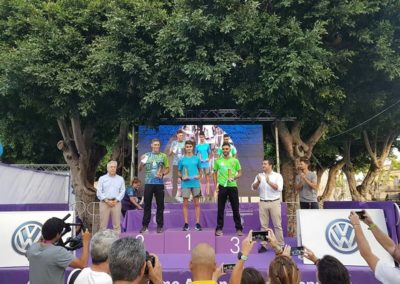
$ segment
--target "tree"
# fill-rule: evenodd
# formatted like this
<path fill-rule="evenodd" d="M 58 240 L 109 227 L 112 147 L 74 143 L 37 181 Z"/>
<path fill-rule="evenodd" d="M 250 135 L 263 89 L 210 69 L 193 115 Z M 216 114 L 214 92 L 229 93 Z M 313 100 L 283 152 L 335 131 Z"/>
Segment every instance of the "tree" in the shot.
<path fill-rule="evenodd" d="M 34 1 L 5 1 L 0 10 L 2 35 L 0 60 L 1 100 L 11 102 L 21 108 L 28 108 L 47 121 L 56 120 L 63 139 L 57 143 L 71 169 L 73 185 L 78 203 L 84 206 L 96 200 L 94 184 L 96 167 L 106 152 L 105 146 L 121 139 L 116 138 L 121 127 L 125 129 L 127 124 L 133 120 L 140 120 L 139 100 L 145 93 L 146 88 L 151 84 L 155 36 L 163 23 L 165 14 L 162 1 L 95 1 L 77 0 L 52 2 Z M 81 208 L 77 211 L 86 226 L 91 227 L 91 217 Z"/>

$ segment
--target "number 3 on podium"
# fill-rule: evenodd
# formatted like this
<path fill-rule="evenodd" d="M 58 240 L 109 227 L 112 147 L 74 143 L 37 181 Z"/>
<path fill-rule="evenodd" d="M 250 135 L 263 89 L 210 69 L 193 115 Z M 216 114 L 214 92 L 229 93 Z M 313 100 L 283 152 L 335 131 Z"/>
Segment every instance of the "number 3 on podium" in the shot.
<path fill-rule="evenodd" d="M 237 237 L 233 237 L 229 240 L 231 241 L 233 245 L 233 249 L 230 249 L 230 251 L 232 254 L 236 254 L 239 253 L 240 249 L 239 245 L 240 243 L 240 239 Z"/>

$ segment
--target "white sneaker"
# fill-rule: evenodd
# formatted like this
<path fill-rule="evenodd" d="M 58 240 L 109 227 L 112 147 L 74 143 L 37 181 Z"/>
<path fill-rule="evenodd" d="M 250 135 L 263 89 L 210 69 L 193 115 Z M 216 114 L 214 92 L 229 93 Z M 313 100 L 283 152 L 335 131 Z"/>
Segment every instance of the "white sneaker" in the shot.
<path fill-rule="evenodd" d="M 178 196 L 174 198 L 176 199 L 175 200 L 180 203 L 183 203 L 183 198 Z"/>

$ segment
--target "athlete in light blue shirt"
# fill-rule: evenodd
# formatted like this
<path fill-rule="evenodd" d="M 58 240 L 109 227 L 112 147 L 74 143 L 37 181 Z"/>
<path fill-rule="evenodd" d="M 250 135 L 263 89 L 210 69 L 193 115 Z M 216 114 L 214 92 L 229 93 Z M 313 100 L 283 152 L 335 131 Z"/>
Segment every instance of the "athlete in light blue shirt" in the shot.
<path fill-rule="evenodd" d="M 196 221 L 195 230 L 202 230 L 200 223 L 200 205 L 201 189 L 200 178 L 202 173 L 201 168 L 201 163 L 198 157 L 193 155 L 194 143 L 193 141 L 185 141 L 185 156 L 179 161 L 178 168 L 178 174 L 182 181 L 181 188 L 182 186 L 183 208 L 184 222 L 183 230 L 185 231 L 189 230 L 188 217 L 188 205 L 190 194 L 192 194 L 195 209 Z"/>

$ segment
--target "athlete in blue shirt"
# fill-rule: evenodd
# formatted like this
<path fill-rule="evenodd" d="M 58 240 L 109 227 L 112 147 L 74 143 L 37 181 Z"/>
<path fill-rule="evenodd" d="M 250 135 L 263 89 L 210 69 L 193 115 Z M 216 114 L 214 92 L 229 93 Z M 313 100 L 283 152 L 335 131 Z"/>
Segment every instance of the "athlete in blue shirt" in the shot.
<path fill-rule="evenodd" d="M 199 231 L 202 230 L 200 223 L 200 204 L 201 190 L 200 179 L 202 171 L 201 168 L 201 162 L 198 157 L 193 155 L 194 143 L 193 141 L 185 141 L 185 156 L 179 160 L 178 167 L 178 174 L 182 181 L 181 186 L 182 195 L 183 199 L 183 209 L 184 223 L 183 230 L 185 231 L 189 230 L 188 217 L 188 206 L 190 194 L 192 194 L 195 209 L 195 213 L 196 221 L 195 230 Z"/>

